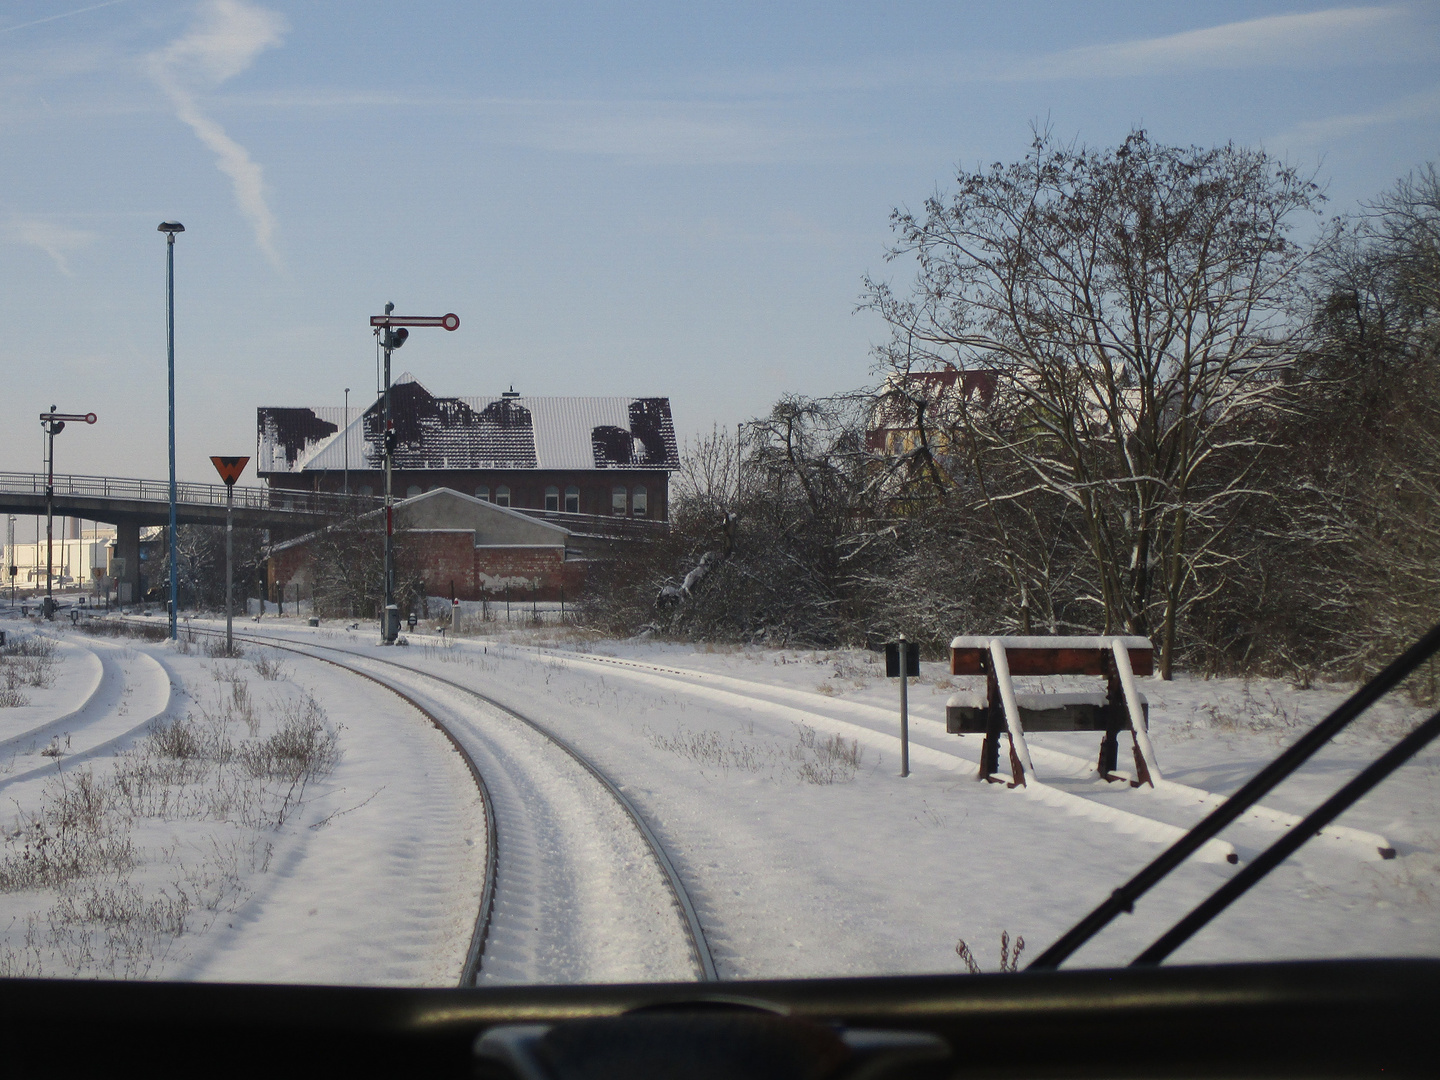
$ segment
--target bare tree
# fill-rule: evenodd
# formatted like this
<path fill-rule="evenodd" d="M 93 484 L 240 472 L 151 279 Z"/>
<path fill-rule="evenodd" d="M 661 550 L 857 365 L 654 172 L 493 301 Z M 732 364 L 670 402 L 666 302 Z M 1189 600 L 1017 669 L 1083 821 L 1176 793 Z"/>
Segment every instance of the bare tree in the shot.
<path fill-rule="evenodd" d="M 1271 541 L 1298 554 L 1304 573 L 1294 585 L 1306 608 L 1323 614 L 1292 647 L 1308 657 L 1324 658 L 1357 675 L 1374 668 L 1440 619 L 1440 177 L 1432 164 L 1405 179 L 1353 217 L 1337 221 L 1322 250 L 1314 284 L 1315 338 L 1297 363 L 1289 389 L 1294 420 L 1282 440 L 1288 447 L 1270 467 L 1286 481 Z M 1267 564 L 1283 574 L 1283 560 L 1271 554 Z M 1293 612 L 1288 622 L 1306 626 Z"/>
<path fill-rule="evenodd" d="M 1323 196 L 1310 180 L 1259 152 L 1228 145 L 1214 149 L 1161 147 L 1136 130 L 1117 149 L 1100 151 L 1062 146 L 1040 133 L 1025 161 L 959 174 L 955 194 L 927 199 L 923 212 L 895 211 L 892 259 L 913 258 L 918 273 L 911 295 L 901 298 L 885 283 L 867 279 L 868 303 L 890 323 L 894 335 L 881 360 L 901 373 L 950 363 L 960 370 L 996 372 L 995 398 L 984 407 L 959 410 L 966 444 L 1002 456 L 1027 477 L 986 498 L 1021 503 L 1045 493 L 1065 500 L 1093 565 L 1093 604 L 1105 632 L 1162 633 L 1161 673 L 1168 676 L 1175 654 L 1175 625 L 1186 604 L 1205 594 L 1205 573 L 1220 556 L 1216 541 L 1234 517 L 1236 501 L 1252 490 L 1246 476 L 1262 440 L 1242 422 L 1269 398 L 1296 327 L 1290 313 L 1306 254 L 1286 236 L 1296 215 L 1315 209 Z"/>

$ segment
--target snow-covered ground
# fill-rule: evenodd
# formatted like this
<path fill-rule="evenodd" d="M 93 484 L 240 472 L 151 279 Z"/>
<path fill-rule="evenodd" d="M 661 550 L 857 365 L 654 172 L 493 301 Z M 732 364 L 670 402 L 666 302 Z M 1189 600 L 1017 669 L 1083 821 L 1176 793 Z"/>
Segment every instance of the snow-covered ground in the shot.
<path fill-rule="evenodd" d="M 377 675 L 385 670 L 492 749 L 480 763 L 500 801 L 528 808 L 529 837 L 510 848 L 512 892 L 500 892 L 485 976 L 494 982 L 684 977 L 670 940 L 650 946 L 628 920 L 669 918 L 648 868 L 603 800 L 490 709 L 376 662 L 392 661 L 469 685 L 550 727 L 597 763 L 645 814 L 682 873 L 723 978 L 964 971 L 955 943 L 963 937 L 985 969 L 997 967 L 1000 932 L 1023 936 L 1032 957 L 1346 695 L 1343 687 L 1298 690 L 1276 681 L 1143 680 L 1163 782 L 1156 791 L 1107 784 L 1092 775 L 1099 735 L 1032 735 L 1039 784 L 1024 790 L 975 782 L 980 737 L 944 734 L 944 699 L 967 684 L 928 662 L 911 692 L 911 777 L 899 778 L 895 684 L 867 652 L 757 649 L 589 640 L 559 628 L 448 640 L 411 634 L 408 648 L 380 648 L 373 632 L 266 617 L 242 630 L 362 653 Z M 131 975 L 444 984 L 456 978 L 475 917 L 484 865 L 485 824 L 467 771 L 445 739 L 395 696 L 314 660 L 284 655 L 282 680 L 261 680 L 251 659 L 220 661 L 160 643 L 95 638 L 47 626 L 58 642 L 55 680 L 23 706 L 0 709 L 0 793 L 11 805 L 6 828 L 45 799 L 56 765 L 100 773 L 144 736 L 152 715 L 217 714 L 239 667 L 255 701 L 315 699 L 338 737 L 339 763 L 305 791 L 304 808 L 277 827 L 244 830 L 232 822 L 144 818 L 133 830 L 144 855 L 127 874 L 155 895 L 184 886 L 197 894 L 183 932 Z M 1440 750 L 1430 747 L 1179 951 L 1175 961 L 1440 954 Z M 1418 711 L 1389 701 L 1330 747 L 1080 953 L 1072 964 L 1122 964 L 1237 870 L 1224 855 L 1248 859 L 1388 745 Z M 51 948 L 46 974 L 61 974 L 62 948 L 44 945 L 44 913 L 63 906 L 65 887 L 0 892 L 0 928 L 17 971 Z M 216 905 L 196 882 L 203 850 L 221 851 L 233 882 Z M 567 890 L 566 880 L 596 886 L 612 910 Z M 74 899 L 58 921 L 74 932 Z M 1382 861 L 1377 840 L 1399 853 Z"/>
<path fill-rule="evenodd" d="M 195 646 L 91 636 L 57 626 L 19 628 L 9 621 L 11 640 L 54 640 L 48 686 L 25 687 L 30 705 L 0 710 L 0 796 L 6 804 L 0 862 L 0 974 L 451 985 L 458 979 L 476 915 L 484 869 L 485 824 L 467 768 L 440 731 L 399 699 L 330 666 L 254 649 L 241 659 L 213 659 Z M 317 768 L 306 770 L 295 750 L 297 739 L 314 749 Z"/>

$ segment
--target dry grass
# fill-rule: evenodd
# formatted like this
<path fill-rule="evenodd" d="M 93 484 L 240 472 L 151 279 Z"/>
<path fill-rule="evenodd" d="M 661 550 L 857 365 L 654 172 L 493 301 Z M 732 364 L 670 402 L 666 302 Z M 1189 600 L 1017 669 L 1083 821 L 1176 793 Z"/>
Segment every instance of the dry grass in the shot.
<path fill-rule="evenodd" d="M 50 638 L 34 634 L 16 635 L 0 649 L 0 707 L 22 707 L 30 703 L 23 687 L 46 688 L 54 683 L 56 662 L 56 643 Z"/>
<path fill-rule="evenodd" d="M 168 623 L 140 623 L 111 619 L 100 618 L 87 620 L 79 624 L 78 629 L 82 632 L 93 636 L 108 637 L 127 637 L 156 642 L 169 640 Z"/>
<path fill-rule="evenodd" d="M 0 838 L 0 893 L 32 893 L 34 906 L 20 942 L 0 945 L 0 975 L 86 975 L 140 978 L 162 968 L 181 937 L 193 930 L 197 913 L 204 921 L 244 900 L 249 876 L 268 867 L 274 844 L 268 839 L 303 807 L 307 786 L 335 768 L 339 758 L 338 738 L 319 703 L 307 693 L 265 709 L 258 708 L 237 665 L 216 665 L 214 697 L 183 716 L 155 721 L 147 736 L 105 770 L 89 767 L 60 773 L 48 782 L 35 808 L 20 811 Z M 172 827 L 182 822 L 209 822 L 208 846 L 187 866 L 174 848 L 147 851 L 137 836 L 163 822 Z"/>
<path fill-rule="evenodd" d="M 1023 936 L 1016 936 L 1012 953 L 1008 931 L 1002 931 L 1000 942 L 1000 961 L 999 972 L 1004 973 L 1013 973 L 1018 972 L 1020 957 L 1026 945 Z M 959 939 L 954 950 L 964 963 L 969 974 L 982 974 L 982 969 L 970 948 L 964 939 Z"/>
<path fill-rule="evenodd" d="M 755 741 L 752 724 L 746 739 L 712 730 L 697 731 L 681 728 L 669 735 L 646 728 L 642 732 L 653 747 L 727 774 L 731 771 L 750 773 L 768 772 L 773 778 L 784 774 L 809 784 L 826 785 L 852 780 L 858 771 L 862 757 L 857 740 L 847 740 L 837 734 L 823 739 L 808 725 L 796 725 L 796 742 L 787 746 L 775 741 Z"/>
<path fill-rule="evenodd" d="M 288 677 L 288 671 L 275 654 L 270 652 L 265 652 L 255 656 L 252 662 L 257 674 L 265 681 L 280 681 Z"/>

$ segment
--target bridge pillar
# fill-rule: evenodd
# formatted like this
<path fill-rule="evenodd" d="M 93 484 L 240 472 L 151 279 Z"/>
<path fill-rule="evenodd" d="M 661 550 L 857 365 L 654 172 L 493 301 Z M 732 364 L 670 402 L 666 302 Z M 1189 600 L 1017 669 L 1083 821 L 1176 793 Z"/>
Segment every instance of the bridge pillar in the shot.
<path fill-rule="evenodd" d="M 140 525 L 136 522 L 118 522 L 116 526 L 117 532 L 117 544 L 116 557 L 123 563 L 123 571 L 119 574 L 118 595 L 119 604 L 137 603 L 141 598 L 140 555 Z"/>

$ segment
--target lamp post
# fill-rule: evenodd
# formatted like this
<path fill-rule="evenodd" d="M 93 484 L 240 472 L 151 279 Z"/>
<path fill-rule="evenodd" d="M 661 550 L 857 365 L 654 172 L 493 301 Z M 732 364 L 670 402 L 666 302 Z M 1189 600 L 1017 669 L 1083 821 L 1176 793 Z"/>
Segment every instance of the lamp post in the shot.
<path fill-rule="evenodd" d="M 349 424 L 348 397 L 351 388 L 346 387 L 344 391 L 345 398 L 344 423 L 342 434 L 344 457 L 343 493 L 348 496 L 349 446 L 348 428 Z"/>
<path fill-rule="evenodd" d="M 167 235 L 167 322 L 169 465 L 169 524 L 168 535 L 170 592 L 169 621 L 170 639 L 178 639 L 177 617 L 178 613 L 178 575 L 176 534 L 177 512 L 177 495 L 175 433 L 174 330 L 174 265 L 173 258 L 175 235 L 185 230 L 181 223 L 167 221 L 160 224 L 157 229 Z"/>

